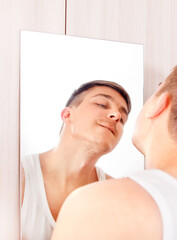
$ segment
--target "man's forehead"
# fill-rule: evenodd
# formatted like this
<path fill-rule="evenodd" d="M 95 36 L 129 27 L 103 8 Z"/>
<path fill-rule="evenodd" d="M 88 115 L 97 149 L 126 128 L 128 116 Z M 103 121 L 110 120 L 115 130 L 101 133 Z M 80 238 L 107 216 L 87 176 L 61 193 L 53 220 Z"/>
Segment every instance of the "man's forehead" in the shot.
<path fill-rule="evenodd" d="M 93 98 L 97 97 L 101 96 L 99 97 L 104 97 L 110 100 L 116 102 L 114 103 L 120 104 L 120 100 L 122 100 L 124 103 L 126 110 L 127 114 L 128 112 L 127 107 L 128 107 L 126 102 L 122 95 L 116 90 L 108 86 L 96 86 L 88 90 L 89 91 L 85 97 L 86 98 Z"/>

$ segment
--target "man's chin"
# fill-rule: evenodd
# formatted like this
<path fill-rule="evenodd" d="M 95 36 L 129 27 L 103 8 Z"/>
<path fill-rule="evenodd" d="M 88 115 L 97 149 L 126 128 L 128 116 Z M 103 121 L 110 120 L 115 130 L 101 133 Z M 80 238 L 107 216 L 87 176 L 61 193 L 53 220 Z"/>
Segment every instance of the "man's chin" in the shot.
<path fill-rule="evenodd" d="M 100 158 L 103 154 L 104 155 L 110 152 L 115 148 L 106 143 L 100 142 L 93 142 L 88 145 L 90 145 L 89 148 L 91 153 L 92 151 L 92 154 L 99 155 L 100 155 Z"/>
<path fill-rule="evenodd" d="M 98 147 L 100 151 L 100 154 L 101 152 L 103 156 L 104 155 L 112 151 L 115 147 L 116 146 L 106 143 L 102 143 L 98 145 L 100 146 Z"/>

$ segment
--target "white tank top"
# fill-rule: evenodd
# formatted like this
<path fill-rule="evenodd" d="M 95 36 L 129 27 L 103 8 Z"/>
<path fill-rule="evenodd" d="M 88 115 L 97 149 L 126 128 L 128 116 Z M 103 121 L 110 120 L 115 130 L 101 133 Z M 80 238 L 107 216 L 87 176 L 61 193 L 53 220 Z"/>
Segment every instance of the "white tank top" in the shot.
<path fill-rule="evenodd" d="M 175 178 L 163 171 L 155 169 L 151 170 L 146 170 L 133 174 L 128 175 L 128 177 L 132 179 L 140 185 L 150 194 L 157 204 L 161 214 L 163 226 L 163 240 L 177 240 L 177 179 Z"/>
<path fill-rule="evenodd" d="M 22 239 L 25 240 L 49 240 L 52 234 L 53 229 L 55 225 L 55 221 L 51 213 L 47 200 L 45 190 L 41 168 L 38 153 L 33 155 L 27 156 L 22 159 L 23 169 L 24 167 L 25 181 L 25 187 L 23 203 L 21 211 L 21 217 Z M 99 181 L 106 180 L 106 176 L 104 172 L 98 167 L 96 167 L 97 176 Z"/>

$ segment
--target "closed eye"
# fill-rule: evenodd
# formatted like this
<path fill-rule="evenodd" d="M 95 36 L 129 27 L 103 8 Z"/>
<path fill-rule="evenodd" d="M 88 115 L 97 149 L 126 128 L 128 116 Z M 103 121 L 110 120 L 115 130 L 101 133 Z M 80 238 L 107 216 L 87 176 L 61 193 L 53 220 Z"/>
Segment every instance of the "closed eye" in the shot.
<path fill-rule="evenodd" d="M 97 103 L 95 104 L 101 107 L 106 109 L 108 107 L 106 105 Z"/>

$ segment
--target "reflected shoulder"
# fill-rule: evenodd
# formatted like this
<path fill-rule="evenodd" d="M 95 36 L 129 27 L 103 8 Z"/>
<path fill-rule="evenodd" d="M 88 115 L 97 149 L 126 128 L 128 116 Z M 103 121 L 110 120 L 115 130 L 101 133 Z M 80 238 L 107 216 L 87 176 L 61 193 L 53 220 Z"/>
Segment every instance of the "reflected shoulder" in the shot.
<path fill-rule="evenodd" d="M 113 177 L 107 174 L 106 175 L 105 173 L 106 177 L 107 180 L 114 179 Z"/>

